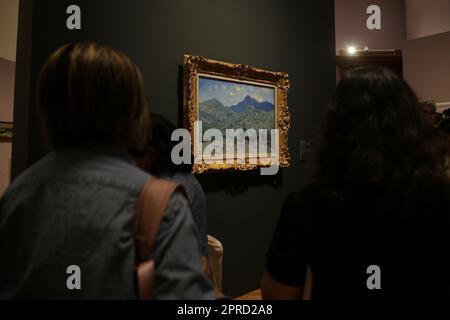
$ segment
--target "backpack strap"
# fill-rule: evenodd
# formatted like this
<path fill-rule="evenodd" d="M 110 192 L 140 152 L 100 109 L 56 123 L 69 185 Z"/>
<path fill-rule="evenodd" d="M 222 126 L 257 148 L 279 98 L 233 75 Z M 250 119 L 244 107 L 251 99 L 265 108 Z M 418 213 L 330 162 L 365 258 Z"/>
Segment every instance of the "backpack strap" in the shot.
<path fill-rule="evenodd" d="M 134 230 L 134 240 L 136 253 L 138 260 L 137 270 L 138 292 L 141 299 L 152 299 L 154 268 L 154 261 L 148 260 L 154 248 L 161 222 L 168 205 L 168 203 L 175 192 L 180 191 L 185 195 L 184 189 L 181 185 L 174 182 L 151 178 L 145 184 L 141 192 L 137 203 Z"/>

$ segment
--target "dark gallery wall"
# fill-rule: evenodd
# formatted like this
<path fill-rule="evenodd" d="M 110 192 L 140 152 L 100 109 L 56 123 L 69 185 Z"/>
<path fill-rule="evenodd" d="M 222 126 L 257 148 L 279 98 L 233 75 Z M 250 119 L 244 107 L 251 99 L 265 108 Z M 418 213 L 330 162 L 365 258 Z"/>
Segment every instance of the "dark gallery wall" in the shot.
<path fill-rule="evenodd" d="M 264 266 L 265 253 L 276 224 L 282 203 L 288 193 L 299 188 L 306 180 L 306 162 L 300 162 L 300 139 L 312 139 L 324 106 L 331 95 L 335 84 L 335 62 L 334 1 L 260 0 L 231 1 L 203 0 L 136 0 L 132 1 L 112 0 L 80 1 L 22 0 L 20 13 L 15 112 L 15 141 L 13 160 L 13 172 L 15 176 L 42 156 L 43 150 L 39 137 L 34 108 L 34 94 L 37 75 L 47 56 L 58 47 L 70 41 L 92 40 L 117 48 L 127 53 L 141 69 L 147 82 L 152 111 L 158 112 L 178 123 L 181 117 L 180 110 L 180 72 L 184 54 L 194 54 L 234 63 L 248 64 L 264 69 L 289 73 L 292 85 L 289 95 L 289 105 L 293 124 L 289 133 L 292 167 L 281 170 L 276 177 L 259 177 L 258 172 L 242 173 L 233 172 L 204 175 L 199 177 L 207 193 L 209 233 L 220 239 L 224 246 L 224 293 L 235 296 L 257 288 Z M 82 12 L 82 31 L 70 31 L 66 29 L 66 7 L 72 4 L 80 5 Z"/>

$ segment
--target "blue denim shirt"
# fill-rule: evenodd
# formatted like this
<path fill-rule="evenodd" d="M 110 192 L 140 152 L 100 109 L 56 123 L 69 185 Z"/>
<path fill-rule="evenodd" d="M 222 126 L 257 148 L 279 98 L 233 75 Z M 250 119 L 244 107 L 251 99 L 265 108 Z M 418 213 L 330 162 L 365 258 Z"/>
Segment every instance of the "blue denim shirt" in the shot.
<path fill-rule="evenodd" d="M 203 189 L 199 182 L 193 174 L 185 172 L 180 172 L 169 176 L 162 176 L 159 178 L 171 180 L 180 183 L 184 187 L 186 191 L 187 197 L 190 203 L 194 223 L 197 229 L 197 233 L 200 245 L 200 251 L 206 258 L 208 255 L 207 214 L 206 205 L 206 197 Z"/>
<path fill-rule="evenodd" d="M 137 168 L 127 156 L 116 149 L 86 147 L 50 153 L 14 181 L 0 199 L 0 298 L 64 298 L 101 299 L 136 299 L 135 256 L 133 237 L 133 227 L 136 201 L 142 187 L 150 176 Z M 213 289 L 201 270 L 199 244 L 187 201 L 179 194 L 175 194 L 171 200 L 160 227 L 153 256 L 156 265 L 155 278 L 155 295 L 157 299 L 214 299 Z M 69 276 L 66 269 L 72 265 L 79 266 L 81 271 L 81 290 L 69 290 L 66 283 Z"/>

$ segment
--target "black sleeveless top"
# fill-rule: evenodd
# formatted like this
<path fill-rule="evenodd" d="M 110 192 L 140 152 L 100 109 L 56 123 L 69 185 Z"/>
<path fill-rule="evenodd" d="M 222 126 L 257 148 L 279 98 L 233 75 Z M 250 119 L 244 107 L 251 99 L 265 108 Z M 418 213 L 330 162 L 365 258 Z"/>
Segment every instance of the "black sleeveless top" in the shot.
<path fill-rule="evenodd" d="M 413 297 L 450 298 L 450 187 L 446 185 L 424 187 L 417 191 L 387 190 L 372 186 L 357 186 L 348 192 L 339 195 L 323 191 L 316 185 L 310 185 L 299 193 L 289 195 L 284 204 L 278 225 L 267 256 L 267 270 L 272 277 L 283 284 L 296 287 L 304 285 L 307 266 L 311 266 L 313 277 L 313 298 L 407 298 Z M 367 284 L 369 278 L 375 273 L 367 268 L 371 266 L 380 267 L 379 277 L 381 290 L 374 289 L 370 290 Z"/>

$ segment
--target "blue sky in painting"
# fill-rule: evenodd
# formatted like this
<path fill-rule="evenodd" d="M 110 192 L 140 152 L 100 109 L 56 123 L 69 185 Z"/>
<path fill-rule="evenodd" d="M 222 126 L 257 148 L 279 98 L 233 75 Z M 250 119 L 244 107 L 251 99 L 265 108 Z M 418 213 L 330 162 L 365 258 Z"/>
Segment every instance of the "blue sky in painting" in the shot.
<path fill-rule="evenodd" d="M 228 107 L 236 105 L 244 99 L 248 95 L 260 102 L 267 101 L 275 105 L 274 88 L 258 86 L 242 83 L 226 81 L 218 79 L 208 78 L 200 76 L 199 79 L 199 97 L 200 103 L 214 98 L 218 99 L 222 104 Z"/>

